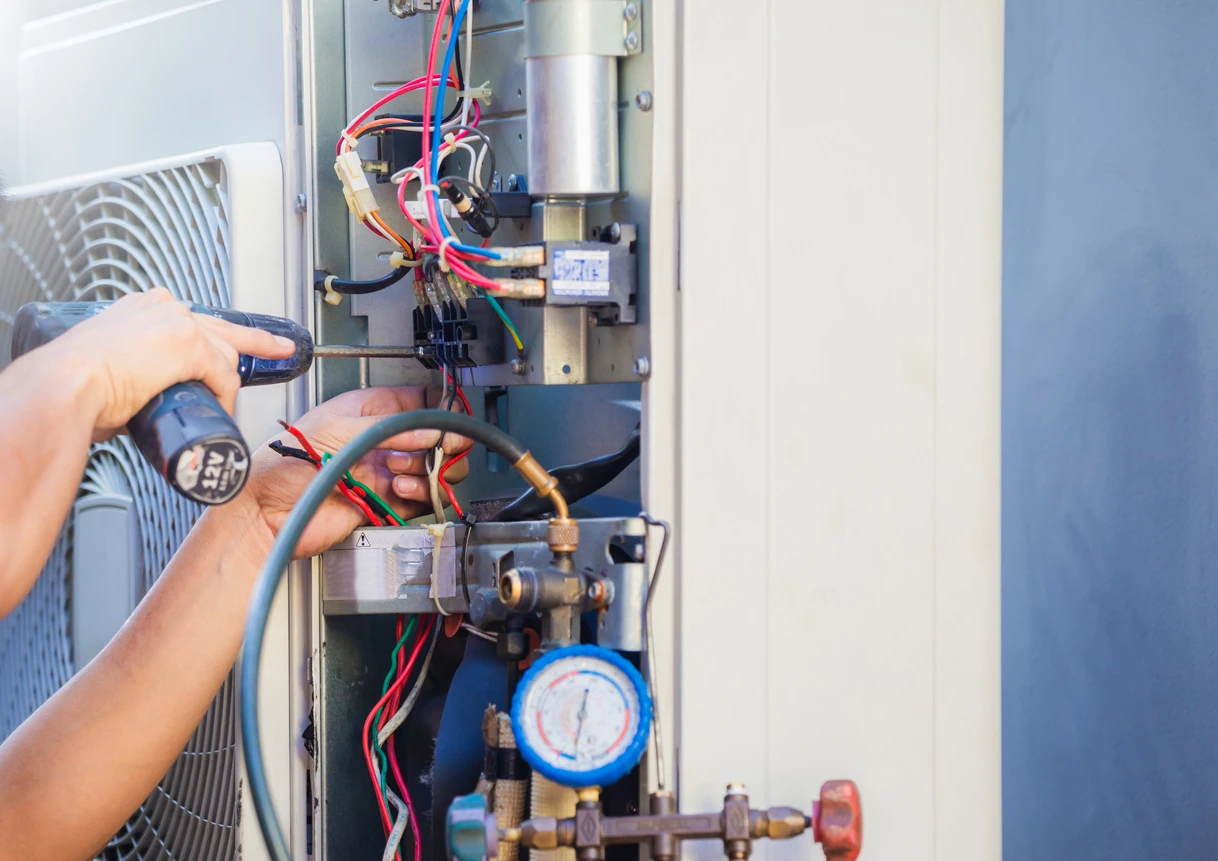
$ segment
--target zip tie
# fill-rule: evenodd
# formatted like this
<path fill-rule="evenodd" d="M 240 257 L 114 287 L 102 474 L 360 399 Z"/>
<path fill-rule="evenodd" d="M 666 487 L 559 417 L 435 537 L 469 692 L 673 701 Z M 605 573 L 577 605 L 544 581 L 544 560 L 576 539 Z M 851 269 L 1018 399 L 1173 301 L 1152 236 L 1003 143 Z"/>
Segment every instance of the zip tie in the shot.
<path fill-rule="evenodd" d="M 439 260 L 441 269 L 446 273 L 450 272 L 447 256 L 447 252 L 450 245 L 458 240 L 453 236 L 445 236 L 441 242 L 438 251 Z"/>
<path fill-rule="evenodd" d="M 444 521 L 443 506 L 440 500 L 439 489 L 439 473 L 444 460 L 444 453 L 441 446 L 437 446 L 434 453 L 432 466 L 428 473 L 431 498 L 437 525 Z"/>
<path fill-rule="evenodd" d="M 325 292 L 324 301 L 329 305 L 336 306 L 342 303 L 342 295 L 333 289 L 333 283 L 336 279 L 336 275 L 330 275 L 325 278 L 324 285 Z"/>
<path fill-rule="evenodd" d="M 353 149 L 357 146 L 358 142 L 350 133 L 349 129 L 344 129 L 341 136 L 346 142 L 348 146 L 348 149 Z"/>
<path fill-rule="evenodd" d="M 389 262 L 392 268 L 414 268 L 420 266 L 423 261 L 421 257 L 412 258 L 408 258 L 401 252 L 393 252 L 390 257 Z"/>
<path fill-rule="evenodd" d="M 440 615 L 447 617 L 451 614 L 443 609 L 436 594 L 436 585 L 439 577 L 442 542 L 448 523 L 437 522 L 436 524 L 423 524 L 433 538 L 431 583 L 429 593 Z M 435 498 L 435 491 L 433 491 L 433 502 Z M 436 486 L 433 480 L 432 488 Z"/>

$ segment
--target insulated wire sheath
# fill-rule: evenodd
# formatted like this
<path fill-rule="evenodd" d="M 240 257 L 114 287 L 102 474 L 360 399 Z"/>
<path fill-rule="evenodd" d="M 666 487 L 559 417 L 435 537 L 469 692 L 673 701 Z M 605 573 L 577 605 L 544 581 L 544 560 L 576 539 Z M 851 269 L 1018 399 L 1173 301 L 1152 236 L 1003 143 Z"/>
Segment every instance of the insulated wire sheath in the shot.
<path fill-rule="evenodd" d="M 399 811 L 393 827 L 388 837 L 381 861 L 393 861 L 396 855 L 409 820 L 409 807 L 390 789 L 385 789 L 390 800 Z"/>
<path fill-rule="evenodd" d="M 527 450 L 507 434 L 487 423 L 464 415 L 438 410 L 420 410 L 391 416 L 360 433 L 325 464 L 303 492 L 281 530 L 255 583 L 244 633 L 240 672 L 241 742 L 253 804 L 272 861 L 291 861 L 287 841 L 273 805 L 261 743 L 258 699 L 261 654 L 274 595 L 293 556 L 294 550 L 312 518 L 345 473 L 367 453 L 393 436 L 413 430 L 437 430 L 455 433 L 481 443 L 514 465 L 528 454 Z"/>

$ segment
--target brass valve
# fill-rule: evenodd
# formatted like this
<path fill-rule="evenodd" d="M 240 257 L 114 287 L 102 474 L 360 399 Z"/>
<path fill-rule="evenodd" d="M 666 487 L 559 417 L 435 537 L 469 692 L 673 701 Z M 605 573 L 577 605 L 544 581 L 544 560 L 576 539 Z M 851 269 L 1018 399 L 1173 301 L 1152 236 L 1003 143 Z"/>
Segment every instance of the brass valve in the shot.
<path fill-rule="evenodd" d="M 793 839 L 811 828 L 813 839 L 822 844 L 827 861 L 857 861 L 862 845 L 861 803 L 857 787 L 852 781 L 830 781 L 824 785 L 810 817 L 792 807 L 774 807 L 764 810 L 750 809 L 743 785 L 733 783 L 728 789 L 722 811 L 704 814 L 682 814 L 677 811 L 674 797 L 668 792 L 652 793 L 650 814 L 625 817 L 604 817 L 596 790 L 582 790 L 574 818 L 559 819 L 551 817 L 531 819 L 514 828 L 499 830 L 499 840 L 534 849 L 574 848 L 578 861 L 604 861 L 606 845 L 649 842 L 654 861 L 675 861 L 681 840 L 721 839 L 726 857 L 740 861 L 750 857 L 754 839 Z M 454 857 L 461 861 L 478 861 L 461 852 L 454 845 Z"/>

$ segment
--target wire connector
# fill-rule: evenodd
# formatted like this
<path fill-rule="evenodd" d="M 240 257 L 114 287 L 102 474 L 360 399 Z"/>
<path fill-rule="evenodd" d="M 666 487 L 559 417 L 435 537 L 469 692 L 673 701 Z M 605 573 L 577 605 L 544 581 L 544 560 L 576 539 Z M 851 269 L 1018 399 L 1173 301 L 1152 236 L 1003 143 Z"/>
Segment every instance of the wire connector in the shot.
<path fill-rule="evenodd" d="M 495 279 L 495 283 L 499 286 L 499 290 L 488 294 L 498 298 L 521 299 L 544 299 L 546 295 L 545 282 L 535 278 L 525 278 L 521 279 Z"/>
<path fill-rule="evenodd" d="M 374 213 L 379 212 L 379 206 L 371 189 L 363 169 L 362 161 L 356 152 L 348 151 L 337 157 L 335 164 L 335 171 L 343 186 L 344 197 L 351 212 L 361 221 L 365 221 Z"/>
<path fill-rule="evenodd" d="M 498 258 L 490 258 L 480 262 L 488 266 L 507 267 L 529 267 L 545 265 L 545 247 L 541 245 L 525 245 L 510 247 L 492 247 L 485 250 L 499 254 Z"/>

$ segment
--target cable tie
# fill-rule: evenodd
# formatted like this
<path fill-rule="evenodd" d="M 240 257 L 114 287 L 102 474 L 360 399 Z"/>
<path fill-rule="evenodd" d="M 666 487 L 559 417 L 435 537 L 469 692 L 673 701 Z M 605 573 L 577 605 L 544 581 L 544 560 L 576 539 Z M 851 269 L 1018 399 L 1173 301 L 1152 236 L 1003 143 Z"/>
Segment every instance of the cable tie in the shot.
<path fill-rule="evenodd" d="M 481 101 L 487 105 L 491 104 L 493 93 L 490 81 L 488 80 L 482 86 L 457 91 L 456 95 L 461 98 L 474 99 Z"/>
<path fill-rule="evenodd" d="M 451 615 L 440 604 L 436 591 L 436 586 L 438 579 L 440 567 L 442 541 L 448 524 L 444 522 L 438 522 L 434 524 L 423 524 L 424 528 L 430 533 L 433 539 L 432 554 L 432 569 L 429 595 L 432 599 L 440 615 L 445 616 Z M 439 494 L 433 479 L 433 501 Z"/>
<path fill-rule="evenodd" d="M 324 300 L 327 304 L 334 306 L 341 304 L 343 295 L 334 290 L 333 283 L 336 279 L 336 275 L 328 275 L 324 282 L 325 295 Z"/>
<path fill-rule="evenodd" d="M 423 261 L 421 257 L 412 258 L 408 258 L 401 252 L 393 252 L 390 257 L 389 262 L 392 268 L 414 268 L 420 266 Z"/>
<path fill-rule="evenodd" d="M 349 129 L 344 129 L 341 136 L 346 142 L 349 149 L 354 149 L 358 143 L 358 139 L 352 136 Z"/>
<path fill-rule="evenodd" d="M 453 236 L 447 236 L 442 239 L 438 249 L 438 253 L 441 269 L 446 273 L 450 272 L 447 256 L 447 252 L 450 245 L 458 240 Z"/>

